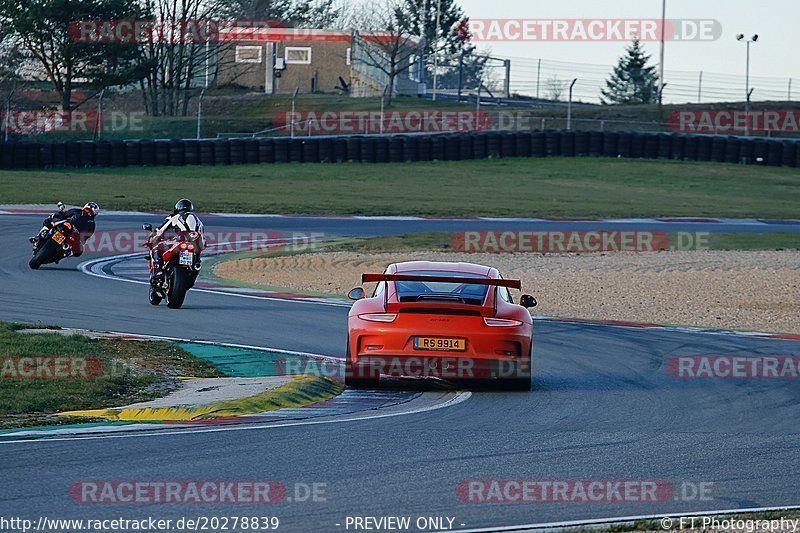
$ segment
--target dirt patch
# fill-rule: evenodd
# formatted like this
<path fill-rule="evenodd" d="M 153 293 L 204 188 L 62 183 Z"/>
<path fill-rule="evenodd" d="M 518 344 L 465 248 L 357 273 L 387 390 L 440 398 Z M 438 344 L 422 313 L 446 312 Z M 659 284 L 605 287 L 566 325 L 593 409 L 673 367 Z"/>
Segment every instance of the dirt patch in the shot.
<path fill-rule="evenodd" d="M 648 254 L 612 254 L 556 255 L 512 254 L 505 255 L 428 252 L 371 253 L 333 252 L 271 258 L 243 259 L 219 264 L 215 269 L 217 276 L 250 284 L 280 286 L 302 291 L 322 292 L 341 295 L 358 284 L 363 272 L 382 272 L 389 263 L 408 260 L 463 261 L 495 266 L 507 277 L 521 279 L 526 292 L 535 295 L 540 302 L 534 313 L 541 315 L 645 322 L 795 333 L 800 333 L 800 251 L 747 252 L 742 251 L 716 252 L 675 252 Z"/>

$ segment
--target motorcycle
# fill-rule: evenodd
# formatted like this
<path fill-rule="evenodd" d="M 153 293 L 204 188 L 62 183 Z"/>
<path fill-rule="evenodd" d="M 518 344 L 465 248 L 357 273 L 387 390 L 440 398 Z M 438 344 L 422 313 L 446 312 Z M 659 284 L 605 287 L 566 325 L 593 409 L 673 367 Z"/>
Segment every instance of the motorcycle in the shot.
<path fill-rule="evenodd" d="M 35 270 L 45 264 L 56 263 L 65 258 L 80 254 L 81 247 L 80 234 L 68 221 L 58 221 L 53 224 L 51 228 L 47 231 L 43 230 L 38 239 L 33 239 L 33 256 L 29 262 L 29 267 Z"/>
<path fill-rule="evenodd" d="M 149 301 L 151 305 L 157 306 L 165 299 L 169 308 L 178 309 L 182 307 L 187 293 L 193 286 L 200 271 L 200 234 L 194 230 L 189 232 L 178 232 L 157 242 L 149 242 L 145 246 L 149 248 L 150 252 L 147 257 L 150 273 Z M 152 224 L 144 224 L 143 229 L 154 234 Z"/>

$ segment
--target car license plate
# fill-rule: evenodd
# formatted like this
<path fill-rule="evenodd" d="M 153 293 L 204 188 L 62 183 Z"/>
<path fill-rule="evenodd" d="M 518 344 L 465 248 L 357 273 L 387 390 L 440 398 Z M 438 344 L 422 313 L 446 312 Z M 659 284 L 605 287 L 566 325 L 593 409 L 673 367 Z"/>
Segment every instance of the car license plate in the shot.
<path fill-rule="evenodd" d="M 56 243 L 60 245 L 64 243 L 66 237 L 64 233 L 59 231 L 60 232 L 57 232 L 52 236 L 52 240 L 56 242 Z"/>
<path fill-rule="evenodd" d="M 193 252 L 183 251 L 181 253 L 180 251 L 179 264 L 182 265 L 186 265 L 191 266 L 193 262 Z"/>
<path fill-rule="evenodd" d="M 419 350 L 444 351 L 466 351 L 466 340 L 457 338 L 420 337 L 414 337 L 414 349 Z"/>

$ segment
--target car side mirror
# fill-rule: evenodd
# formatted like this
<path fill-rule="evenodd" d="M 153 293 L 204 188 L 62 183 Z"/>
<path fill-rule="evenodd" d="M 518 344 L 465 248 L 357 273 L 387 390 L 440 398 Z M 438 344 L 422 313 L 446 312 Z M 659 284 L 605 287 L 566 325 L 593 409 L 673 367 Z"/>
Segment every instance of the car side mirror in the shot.
<path fill-rule="evenodd" d="M 522 295 L 520 298 L 520 305 L 526 308 L 532 308 L 537 306 L 538 304 L 537 300 L 533 296 L 529 295 Z"/>
<path fill-rule="evenodd" d="M 143 224 L 142 227 L 143 230 L 149 231 L 153 231 L 153 227 L 152 224 Z"/>
<path fill-rule="evenodd" d="M 364 289 L 360 287 L 358 287 L 349 291 L 347 295 L 348 299 L 356 301 L 360 300 L 365 298 L 366 296 Z"/>

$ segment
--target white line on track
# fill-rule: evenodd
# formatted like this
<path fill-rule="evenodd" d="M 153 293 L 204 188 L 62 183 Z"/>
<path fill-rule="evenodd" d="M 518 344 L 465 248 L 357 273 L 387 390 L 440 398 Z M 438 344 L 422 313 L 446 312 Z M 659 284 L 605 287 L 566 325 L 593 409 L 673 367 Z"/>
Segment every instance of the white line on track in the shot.
<path fill-rule="evenodd" d="M 447 530 L 453 533 L 484 533 L 543 530 L 554 529 L 567 529 L 628 523 L 645 520 L 674 519 L 684 517 L 688 518 L 693 517 L 743 514 L 750 513 L 793 510 L 800 509 L 800 505 L 785 506 L 702 511 L 700 512 L 694 511 L 682 513 L 672 513 L 619 517 L 612 517 L 596 519 L 554 522 L 483 528 Z M 445 533 L 441 531 L 435 533 Z"/>
<path fill-rule="evenodd" d="M 81 440 L 100 440 L 120 438 L 153 437 L 159 436 L 190 435 L 201 433 L 213 433 L 235 431 L 258 430 L 265 430 L 283 428 L 295 426 L 311 426 L 363 421 L 397 417 L 423 413 L 455 406 L 469 399 L 473 394 L 468 391 L 454 392 L 450 399 L 442 403 L 398 412 L 362 415 L 328 420 L 314 420 L 278 423 L 273 423 L 213 428 L 146 431 L 114 434 L 82 436 L 78 435 L 66 437 L 43 437 L 26 439 L 6 440 L 0 440 L 0 445 L 6 445 L 20 443 L 28 443 Z"/>
<path fill-rule="evenodd" d="M 142 257 L 144 253 L 133 253 L 95 259 L 81 263 L 77 267 L 82 273 L 99 278 L 142 285 L 149 285 L 148 281 L 123 278 L 102 272 L 102 268 L 105 264 L 137 257 Z M 320 305 L 332 307 L 350 307 L 349 303 L 344 302 L 340 303 L 303 298 L 280 298 L 235 292 L 229 292 L 223 289 L 212 289 L 192 288 L 191 292 L 197 292 L 233 296 L 243 298 L 282 302 L 296 303 L 310 305 Z M 231 243 L 217 243 L 208 247 L 221 247 L 249 243 L 271 243 L 277 245 L 290 243 L 286 239 L 270 239 L 266 240 L 239 241 Z"/>

